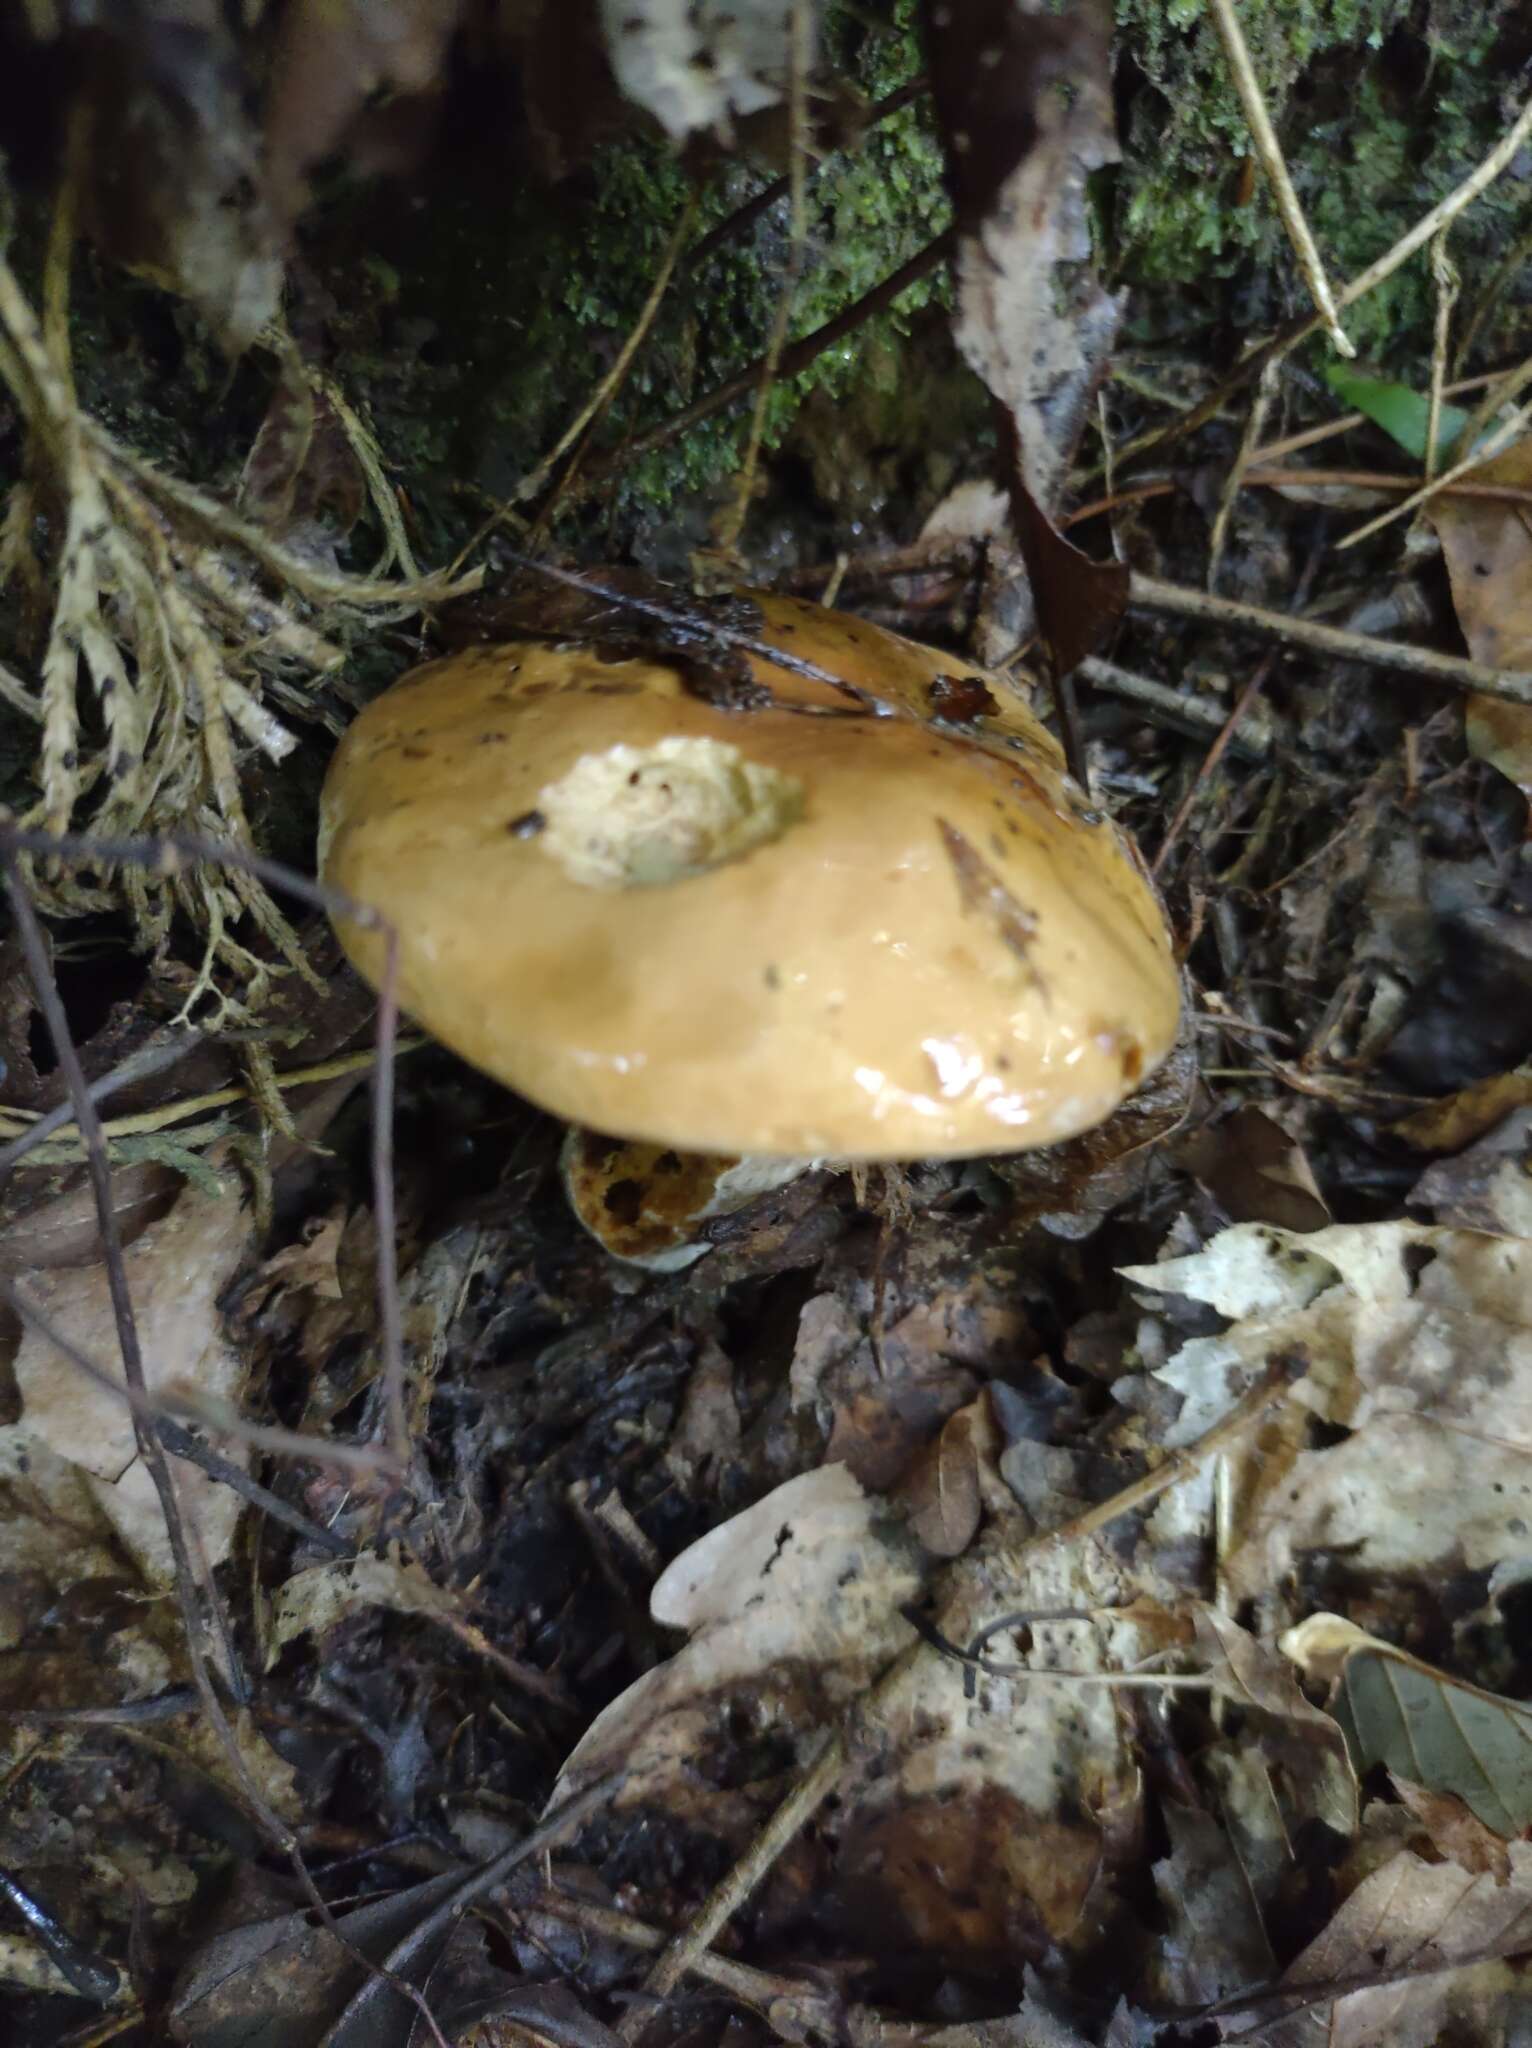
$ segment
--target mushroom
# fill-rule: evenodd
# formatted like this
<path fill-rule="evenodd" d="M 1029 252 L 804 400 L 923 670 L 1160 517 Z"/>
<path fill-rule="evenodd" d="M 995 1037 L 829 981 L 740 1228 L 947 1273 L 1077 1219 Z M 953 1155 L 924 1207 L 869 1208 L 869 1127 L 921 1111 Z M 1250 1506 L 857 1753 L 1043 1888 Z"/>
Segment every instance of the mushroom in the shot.
<path fill-rule="evenodd" d="M 561 1172 L 566 1195 L 576 1219 L 614 1258 L 652 1271 L 673 1272 L 686 1268 L 711 1248 L 703 1227 L 788 1184 L 817 1162 L 795 1158 L 717 1156 L 611 1137 L 574 1124 L 567 1133 L 561 1151 Z"/>
<path fill-rule="evenodd" d="M 559 1117 L 662 1150 L 804 1161 L 960 1157 L 1053 1144 L 1105 1119 L 1171 1050 L 1179 1017 L 1179 979 L 1160 905 L 1131 844 L 1067 776 L 1058 745 L 999 677 L 819 605 L 750 592 L 728 601 L 734 645 L 699 663 L 700 625 L 677 654 L 581 641 L 524 640 L 462 651 L 412 672 L 362 712 L 337 751 L 322 796 L 320 860 L 325 880 L 385 915 L 397 933 L 402 1005 L 460 1055 Z M 351 960 L 376 986 L 385 965 L 382 935 L 341 919 L 338 930 Z M 738 652 L 742 613 L 758 651 Z"/>

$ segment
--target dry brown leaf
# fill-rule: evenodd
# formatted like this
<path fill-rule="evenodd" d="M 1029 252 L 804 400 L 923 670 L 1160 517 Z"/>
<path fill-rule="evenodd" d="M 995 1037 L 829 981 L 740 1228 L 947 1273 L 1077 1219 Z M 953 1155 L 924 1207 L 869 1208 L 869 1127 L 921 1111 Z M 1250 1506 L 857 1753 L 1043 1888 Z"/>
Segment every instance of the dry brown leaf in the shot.
<path fill-rule="evenodd" d="M 368 1556 L 302 1569 L 286 1579 L 275 1599 L 267 1664 L 274 1664 L 283 1646 L 303 1633 L 323 1634 L 354 1614 L 373 1606 L 433 1618 L 458 1615 L 461 1606 L 455 1595 L 436 1586 L 420 1563 L 396 1557 Z"/>
<path fill-rule="evenodd" d="M 1432 1790 L 1391 1773 L 1390 1781 L 1403 1806 L 1417 1819 L 1439 1853 L 1468 1872 L 1491 1875 L 1498 1884 L 1510 1881 L 1510 1862 L 1507 1841 L 1476 1816 L 1456 1794 Z"/>
<path fill-rule="evenodd" d="M 1276 1967 L 1260 1912 L 1228 1835 L 1211 1814 L 1165 1799 L 1162 1807 L 1171 1853 L 1153 1865 L 1152 1876 L 1166 1920 L 1165 1930 L 1156 1938 L 1149 1964 L 1152 2003 L 1194 2007 L 1231 1997 L 1269 1979 Z"/>
<path fill-rule="evenodd" d="M 1091 562 L 1050 521 L 1063 477 L 1114 340 L 1121 307 L 1093 275 L 1086 189 L 1090 173 L 1117 159 L 1110 72 L 1111 11 L 1105 0 L 1014 5 L 1011 0 L 928 0 L 928 49 L 934 102 L 945 143 L 957 218 L 955 333 L 967 360 L 993 393 L 1008 428 L 1013 519 L 1028 572 L 1038 627 L 1062 672 L 1091 652 L 1127 604 L 1127 570 L 1122 564 Z"/>
<path fill-rule="evenodd" d="M 218 1303 L 249 1248 L 252 1219 L 231 1179 L 225 1191 L 213 1195 L 187 1185 L 169 1212 L 143 1232 L 124 1254 L 143 1356 L 146 1381 L 151 1392 L 185 1381 L 218 1403 L 237 1404 L 245 1366 L 224 1335 Z M 14 1365 L 26 1431 L 87 1474 L 96 1499 L 142 1567 L 156 1580 L 169 1580 L 174 1569 L 158 1497 L 137 1451 L 131 1414 L 123 1400 L 87 1378 L 35 1329 L 27 1328 Z M 41 1271 L 30 1280 L 29 1295 L 66 1337 L 115 1377 L 122 1374 L 117 1332 L 104 1265 Z M 170 1470 L 183 1510 L 213 1564 L 227 1557 L 241 1506 L 239 1496 L 208 1479 L 198 1468 L 174 1460 Z M 223 1454 L 241 1463 L 241 1448 L 226 1444 Z"/>
<path fill-rule="evenodd" d="M 1437 529 L 1448 570 L 1457 618 L 1473 658 L 1490 666 L 1521 670 L 1532 666 L 1532 503 L 1440 494 L 1428 502 L 1427 515 Z M 1466 702 L 1466 727 L 1469 750 L 1532 795 L 1532 708 L 1475 693 Z M 1507 486 L 1532 493 L 1532 440 L 1530 436 L 1467 473 L 1466 482 Z"/>
<path fill-rule="evenodd" d="M 1235 1222 L 1265 1222 L 1299 1232 L 1318 1230 L 1331 1221 L 1330 1212 L 1319 1191 L 1302 1145 L 1261 1108 L 1249 1103 L 1219 1123 L 1202 1126 L 1179 1150 L 1179 1161 L 1209 1188 Z"/>
<path fill-rule="evenodd" d="M 1184 1632 L 1151 1568 L 1104 1540 L 1028 1551 L 1024 1565 L 980 1541 L 946 1570 L 942 1625 L 964 1642 L 1014 1608 L 1066 1619 L 1020 1621 L 986 1643 L 986 1656 L 1021 1670 L 972 1676 L 959 1661 L 928 1653 L 842 1781 L 839 1808 L 816 1827 L 817 1900 L 875 1954 L 920 1952 L 973 1967 L 999 1968 L 1092 1938 L 1091 1901 L 1139 1839 L 1141 1780 L 1129 1732 L 1110 1684 L 1081 1683 L 1075 1674 L 1113 1673 L 1181 1644 Z M 617 1799 L 669 1814 L 739 1854 L 777 1800 L 792 1768 L 818 1753 L 824 1729 L 916 1640 L 900 1611 L 921 1589 L 917 1547 L 903 1527 L 842 1468 L 825 1467 L 790 1482 L 695 1545 L 662 1574 L 652 1602 L 656 1621 L 691 1629 L 691 1639 L 666 1666 L 645 1676 L 600 1717 L 571 1760 L 561 1789 L 574 1789 L 619 1757 L 630 1774 Z M 744 1758 L 760 1753 L 756 1774 L 741 1772 Z"/>
<path fill-rule="evenodd" d="M 931 1554 L 948 1559 L 962 1554 L 978 1532 L 983 1510 L 980 1464 L 986 1452 L 994 1460 L 997 1434 L 986 1402 L 977 1401 L 949 1417 L 940 1434 L 907 1477 L 903 1490 L 911 1531 Z"/>
<path fill-rule="evenodd" d="M 1493 666 L 1523 670 L 1532 665 L 1532 504 L 1440 493 L 1428 502 L 1427 514 L 1441 539 L 1458 620 L 1474 659 Z M 1527 437 L 1466 474 L 1464 482 L 1511 487 L 1532 494 L 1532 437 Z"/>
<path fill-rule="evenodd" d="M 1519 1843 L 1510 1846 L 1511 1876 L 1506 1884 L 1448 1863 L 1430 1864 L 1408 1851 L 1399 1853 L 1362 1882 L 1283 1976 L 1283 1990 L 1292 1993 L 1291 2016 L 1261 2027 L 1259 2039 L 1272 2048 L 1295 2048 L 1321 2040 L 1330 2048 L 1432 2048 L 1448 2039 L 1487 2044 L 1506 2040 L 1506 2024 L 1516 2005 L 1524 2003 L 1519 1973 L 1494 1960 L 1532 1948 L 1532 1846 Z M 1401 1981 L 1371 1985 L 1337 1997 L 1323 1995 L 1336 1982 L 1394 1975 Z M 1226 2016 L 1224 2030 L 1238 2038 L 1247 2030 Z M 1265 2003 L 1281 2006 L 1281 1993 Z"/>
<path fill-rule="evenodd" d="M 1532 706 L 1474 692 L 1467 697 L 1465 708 L 1465 737 L 1470 755 L 1489 764 L 1518 786 L 1524 796 L 1532 800 Z"/>
<path fill-rule="evenodd" d="M 1358 1786 L 1343 1734 L 1336 1721 L 1306 1700 L 1285 1658 L 1215 1609 L 1200 1602 L 1195 1611 L 1198 1650 L 1217 1693 L 1243 1710 L 1250 1719 L 1241 1741 L 1276 1769 L 1282 1786 L 1278 1805 L 1287 1839 L 1295 1837 L 1305 1820 L 1319 1820 L 1342 1839 L 1350 1839 L 1358 1825 Z"/>
<path fill-rule="evenodd" d="M 1478 1081 L 1411 1114 L 1391 1127 L 1391 1134 L 1421 1151 L 1455 1153 L 1489 1132 L 1514 1110 L 1532 1105 L 1532 1068 L 1522 1068 Z"/>

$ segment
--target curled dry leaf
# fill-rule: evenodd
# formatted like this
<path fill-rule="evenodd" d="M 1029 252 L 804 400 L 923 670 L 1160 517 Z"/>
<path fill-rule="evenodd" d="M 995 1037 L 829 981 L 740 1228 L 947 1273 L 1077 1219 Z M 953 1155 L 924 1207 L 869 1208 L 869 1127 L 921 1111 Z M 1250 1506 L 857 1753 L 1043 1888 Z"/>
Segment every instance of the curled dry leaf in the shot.
<path fill-rule="evenodd" d="M 1153 1878 L 1166 1920 L 1165 1931 L 1157 1937 L 1149 1966 L 1154 2002 L 1191 2007 L 1214 2002 L 1269 1979 L 1275 1965 L 1258 1906 L 1229 1836 L 1212 1814 L 1166 1800 L 1161 1805 L 1171 1852 L 1153 1866 Z"/>
<path fill-rule="evenodd" d="M 909 1475 L 904 1489 L 911 1531 L 932 1555 L 947 1558 L 959 1556 L 977 1535 L 983 1512 L 982 1463 L 994 1464 L 998 1449 L 998 1436 L 986 1401 L 977 1401 L 949 1417 L 935 1443 L 930 1446 Z"/>
<path fill-rule="evenodd" d="M 184 1381 L 218 1404 L 236 1405 L 246 1369 L 224 1334 L 218 1301 L 249 1249 L 252 1220 L 232 1181 L 215 1195 L 188 1184 L 167 1213 L 144 1230 L 124 1255 L 150 1393 Z M 169 1580 L 173 1565 L 159 1500 L 137 1450 L 132 1418 L 124 1400 L 88 1378 L 40 1333 L 28 1327 L 14 1363 L 25 1431 L 87 1474 L 92 1491 L 122 1540 L 153 1580 Z M 28 1295 L 69 1340 L 118 1380 L 123 1372 L 105 1265 L 39 1271 L 30 1281 Z M 229 1553 L 241 1504 L 238 1496 L 183 1461 L 172 1461 L 171 1474 L 185 1517 L 194 1524 L 208 1561 L 220 1563 Z M 236 1463 L 243 1459 L 239 1445 L 219 1447 Z"/>
<path fill-rule="evenodd" d="M 1487 1569 L 1524 1551 L 1526 1506 L 1532 1495 L 1532 1241 L 1408 1223 L 1339 1226 L 1301 1236 L 1264 1226 L 1236 1225 L 1193 1256 L 1123 1270 L 1133 1283 L 1206 1302 L 1233 1321 L 1222 1335 L 1184 1344 L 1159 1376 L 1179 1388 L 1186 1403 L 1172 1439 L 1198 1434 L 1274 1363 L 1306 1368 L 1237 1479 L 1234 1527 L 1223 1568 L 1230 1598 L 1270 1598 L 1273 1588 L 1317 1582 L 1343 1557 L 1347 1588 L 1408 1586 L 1422 1617 L 1434 1611 L 1446 1578 L 1457 1571 Z M 1329 1440 L 1311 1448 L 1311 1427 L 1318 1422 Z M 1331 1604 L 1351 1604 L 1338 1587 Z M 1188 1484 L 1207 1493 L 1204 1474 Z"/>
<path fill-rule="evenodd" d="M 1118 159 L 1110 79 L 1111 11 L 1104 1 L 927 0 L 927 50 L 957 218 L 955 332 L 963 354 L 994 395 L 1008 430 L 1012 513 L 1032 588 L 1038 628 L 1063 672 L 1091 652 L 1127 604 L 1127 568 L 1092 562 L 1063 537 L 1049 517 L 1116 334 L 1121 307 L 1093 274 L 1086 189 L 1091 172 Z"/>
<path fill-rule="evenodd" d="M 1419 1151 L 1453 1153 L 1481 1138 L 1517 1109 L 1532 1106 L 1532 1067 L 1523 1067 L 1476 1082 L 1418 1110 L 1392 1126 L 1392 1134 Z"/>
<path fill-rule="evenodd" d="M 1359 1773 L 1379 1763 L 1429 1792 L 1455 1794 L 1488 1827 L 1509 1838 L 1532 1828 L 1532 1708 L 1464 1683 L 1374 1637 L 1334 1614 L 1318 1614 L 1286 1633 L 1280 1647 L 1308 1674 L 1332 1679 L 1329 1710 L 1344 1733 Z"/>

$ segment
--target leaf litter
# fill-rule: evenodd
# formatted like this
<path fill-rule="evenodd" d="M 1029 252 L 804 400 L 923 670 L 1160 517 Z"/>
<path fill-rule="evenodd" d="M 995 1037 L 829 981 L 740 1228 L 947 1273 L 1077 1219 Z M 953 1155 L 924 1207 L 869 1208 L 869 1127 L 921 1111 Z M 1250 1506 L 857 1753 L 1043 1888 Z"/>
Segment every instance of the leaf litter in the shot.
<path fill-rule="evenodd" d="M 1270 677 L 1264 771 L 1202 743 L 1248 695 L 1237 649 L 1203 629 L 1121 621 L 1130 571 L 1201 579 L 1200 503 L 1227 503 L 1226 572 L 1266 609 L 1292 601 L 1325 495 L 1355 483 L 1231 491 L 1263 421 L 1209 428 L 1211 480 L 1182 472 L 1112 506 L 1113 548 L 1065 540 L 1083 433 L 1099 433 L 1113 501 L 1114 437 L 1163 403 L 1121 383 L 1123 301 L 1091 267 L 1093 210 L 1117 155 L 1105 10 L 932 7 L 932 86 L 957 209 L 954 337 L 993 401 L 1001 484 L 963 477 L 912 564 L 841 564 L 896 625 L 966 624 L 999 655 L 1038 629 L 1059 673 L 1120 629 L 1113 657 L 1155 669 L 1170 738 L 1091 698 L 1075 764 L 1152 846 L 1174 815 L 1161 877 L 1188 971 L 1186 1039 L 1168 1070 L 1104 1129 L 1048 1155 L 809 1176 L 720 1221 L 684 1275 L 616 1269 L 563 1211 L 550 1121 L 427 1049 L 399 1100 L 400 1347 L 391 1357 L 355 1072 L 315 1082 L 279 1143 L 282 1072 L 353 1047 L 365 1007 L 328 962 L 279 1026 L 275 967 L 321 958 L 184 867 L 174 908 L 218 937 L 197 966 L 128 861 L 151 993 L 122 1004 L 90 1079 L 132 1050 L 151 1001 L 239 985 L 222 1023 L 265 1020 L 284 1058 L 246 1051 L 247 1095 L 196 1139 L 113 1131 L 109 1190 L 152 1394 L 195 1393 L 174 1474 L 188 1549 L 171 1545 L 125 1402 L 87 1379 L 25 1315 L 0 1329 L 0 1868 L 13 1921 L 0 1972 L 25 2045 L 63 2040 L 91 1997 L 133 2038 L 337 2043 L 777 2039 L 976 2048 L 1247 2039 L 1502 2040 L 1524 2000 L 1529 1901 L 1524 1632 L 1532 1385 L 1524 747 L 1513 704 L 1478 694 L 1464 714 L 1289 650 Z M 54 615 L 43 700 L 4 670 L 6 703 L 54 718 L 42 793 L 54 817 L 140 823 L 142 785 L 69 756 L 60 721 L 74 685 L 154 687 L 150 643 L 195 673 L 175 822 L 243 824 L 260 754 L 303 757 L 287 721 L 368 614 L 392 624 L 423 599 L 408 511 L 338 379 L 268 326 L 296 218 L 338 152 L 363 169 L 421 152 L 474 32 L 454 4 L 282 16 L 262 93 L 229 94 L 263 9 L 153 22 L 125 94 L 147 137 L 115 252 L 280 365 L 239 470 L 239 515 L 86 431 L 25 299 L 8 301 L 26 425 L 77 528 L 102 492 L 126 526 Z M 735 17 L 658 5 L 601 13 L 609 56 L 591 120 L 622 90 L 692 152 L 766 151 L 804 21 L 827 105 L 843 29 L 793 6 Z M 67 1126 L 8 1189 L 0 1267 L 73 1349 L 116 1378 L 120 1311 Z M 1481 663 L 1521 670 L 1523 442 L 1428 503 L 1463 638 Z M 63 1097 L 14 1004 L 3 1052 L 16 1132 Z M 1336 393 L 1423 456 L 1430 418 L 1409 386 L 1350 374 Z M 6 570 L 36 585 L 57 535 L 25 482 L 7 525 Z M 543 91 L 563 32 L 535 7 L 513 33 Z M 110 905 L 39 859 L 35 881 L 58 916 Z M 173 1067 L 142 1116 L 225 1083 Z M 365 600 L 343 566 L 358 532 L 386 551 Z M 141 560 L 212 612 L 157 608 Z M 1337 569 L 1323 602 L 1373 633 Z M 218 752 L 219 662 L 239 747 Z M 581 151 L 549 103 L 545 144 Z"/>

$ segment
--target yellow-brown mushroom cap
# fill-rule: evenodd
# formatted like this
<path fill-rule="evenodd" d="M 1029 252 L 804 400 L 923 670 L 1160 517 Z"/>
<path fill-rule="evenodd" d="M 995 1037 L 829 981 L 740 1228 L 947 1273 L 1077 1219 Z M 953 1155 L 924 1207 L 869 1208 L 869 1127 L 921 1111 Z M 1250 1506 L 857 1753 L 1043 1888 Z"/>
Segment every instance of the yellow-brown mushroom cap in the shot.
<path fill-rule="evenodd" d="M 325 880 L 385 915 L 398 933 L 401 1004 L 461 1056 L 558 1115 L 632 1138 L 699 1151 L 882 1159 L 983 1154 L 1055 1142 L 1104 1119 L 1166 1055 L 1176 1035 L 1180 987 L 1161 911 L 1129 845 L 1068 780 L 1055 742 L 998 680 L 964 662 L 807 603 L 761 596 L 759 637 L 876 695 L 894 715 L 872 716 L 823 683 L 750 656 L 750 669 L 773 701 L 738 709 L 704 698 L 663 658 L 614 658 L 592 646 L 527 641 L 473 650 L 416 670 L 364 711 L 338 749 L 322 798 L 321 859 Z M 376 985 L 384 967 L 380 934 L 342 922 L 348 954 Z M 961 730 L 924 723 L 932 714 L 965 720 Z"/>

